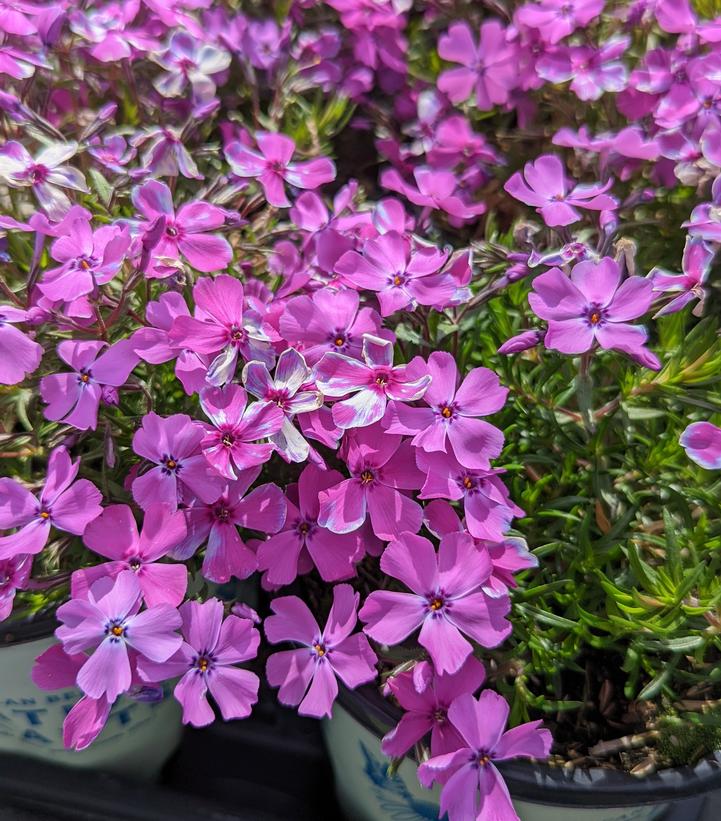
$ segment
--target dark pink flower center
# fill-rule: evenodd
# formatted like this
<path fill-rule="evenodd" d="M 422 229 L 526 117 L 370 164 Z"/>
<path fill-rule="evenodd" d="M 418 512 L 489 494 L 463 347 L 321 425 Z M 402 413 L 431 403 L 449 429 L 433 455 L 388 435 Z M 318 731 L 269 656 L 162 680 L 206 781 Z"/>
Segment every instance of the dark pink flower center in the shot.
<path fill-rule="evenodd" d="M 491 758 L 489 754 L 484 751 L 479 751 L 474 757 L 477 764 L 480 768 L 488 766 L 491 762 Z"/>
<path fill-rule="evenodd" d="M 234 435 L 229 432 L 225 432 L 222 436 L 221 440 L 221 444 L 225 447 L 230 448 L 234 445 L 235 439 Z"/>
<path fill-rule="evenodd" d="M 203 674 L 207 673 L 213 665 L 213 655 L 207 652 L 202 652 L 192 660 L 192 667 Z"/>
<path fill-rule="evenodd" d="M 134 557 L 128 561 L 128 565 L 131 570 L 135 572 L 138 572 L 142 565 L 141 561 L 138 557 Z"/>
<path fill-rule="evenodd" d="M 366 469 L 361 472 L 360 476 L 360 480 L 362 485 L 368 485 L 373 482 L 375 477 L 373 471 L 369 470 L 370 469 Z"/>
<path fill-rule="evenodd" d="M 375 373 L 374 384 L 381 388 L 385 388 L 388 384 L 390 380 L 390 374 L 384 371 L 380 371 Z"/>
<path fill-rule="evenodd" d="M 295 528 L 300 537 L 304 539 L 308 538 L 312 534 L 315 529 L 316 523 L 311 521 L 306 520 L 302 520 L 297 523 Z"/>
<path fill-rule="evenodd" d="M 235 345 L 239 345 L 245 342 L 247 338 L 247 333 L 245 329 L 237 325 L 233 325 L 230 330 L 230 340 L 231 344 Z"/>
<path fill-rule="evenodd" d="M 319 639 L 313 642 L 312 648 L 313 652 L 319 660 L 324 658 L 327 654 L 328 650 L 323 642 Z"/>
<path fill-rule="evenodd" d="M 51 511 L 43 507 L 38 513 L 38 517 L 44 521 L 46 521 L 51 518 Z"/>
<path fill-rule="evenodd" d="M 105 624 L 105 635 L 109 637 L 112 642 L 118 642 L 122 638 L 127 637 L 127 627 L 125 624 L 123 619 L 114 619 Z"/>
<path fill-rule="evenodd" d="M 79 373 L 77 378 L 79 383 L 82 385 L 88 384 L 91 379 L 91 371 L 88 369 L 82 369 Z"/>
<path fill-rule="evenodd" d="M 179 233 L 178 229 L 173 225 L 171 224 L 166 226 L 166 235 L 173 238 L 177 237 Z"/>
<path fill-rule="evenodd" d="M 438 614 L 448 605 L 443 596 L 440 592 L 427 596 L 427 602 L 429 610 L 432 614 Z"/>
<path fill-rule="evenodd" d="M 84 255 L 79 257 L 75 259 L 74 266 L 76 270 L 88 271 L 96 267 L 98 262 L 96 258 L 89 256 Z"/>
<path fill-rule="evenodd" d="M 285 389 L 272 389 L 266 394 L 265 399 L 270 402 L 274 403 L 282 410 L 286 410 L 290 399 L 288 390 L 284 388 Z"/>
<path fill-rule="evenodd" d="M 587 321 L 592 327 L 596 327 L 605 323 L 606 312 L 604 308 L 597 304 L 589 305 L 586 310 L 585 317 Z"/>
<path fill-rule="evenodd" d="M 39 184 L 45 182 L 50 172 L 46 166 L 39 164 L 34 164 L 27 169 L 26 176 L 32 184 Z"/>
<path fill-rule="evenodd" d="M 343 348 L 348 342 L 350 338 L 343 330 L 337 330 L 330 335 L 330 342 L 334 347 L 339 348 Z"/>
<path fill-rule="evenodd" d="M 438 406 L 438 411 L 445 420 L 449 420 L 453 418 L 455 411 L 453 403 L 449 402 Z"/>
<path fill-rule="evenodd" d="M 432 719 L 437 723 L 442 724 L 446 722 L 447 716 L 446 710 L 442 708 L 437 708 L 432 715 Z"/>

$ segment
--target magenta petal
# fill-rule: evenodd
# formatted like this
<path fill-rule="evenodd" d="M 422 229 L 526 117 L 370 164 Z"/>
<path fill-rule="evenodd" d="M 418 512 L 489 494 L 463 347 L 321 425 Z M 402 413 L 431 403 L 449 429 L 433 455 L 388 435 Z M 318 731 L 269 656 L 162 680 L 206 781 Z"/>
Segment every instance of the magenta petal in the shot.
<path fill-rule="evenodd" d="M 466 376 L 456 394 L 455 399 L 459 410 L 464 414 L 470 416 L 485 416 L 496 412 L 504 406 L 509 389 L 501 386 L 498 376 L 488 368 L 475 368 Z"/>
<path fill-rule="evenodd" d="M 13 534 L 8 536 L 0 537 L 0 560 L 10 559 L 23 554 L 34 555 L 40 552 L 48 541 L 50 530 L 50 521 L 37 518 L 32 521 Z"/>
<path fill-rule="evenodd" d="M 402 717 L 397 726 L 383 737 L 381 746 L 384 754 L 389 757 L 401 757 L 428 733 L 433 727 L 433 722 L 429 716 L 412 712 L 407 712 Z"/>
<path fill-rule="evenodd" d="M 351 398 L 338 402 L 332 407 L 333 422 L 340 428 L 345 429 L 366 427 L 380 420 L 385 412 L 387 401 L 386 396 L 379 391 L 368 388 L 360 391 Z"/>
<path fill-rule="evenodd" d="M 112 703 L 116 700 L 117 696 L 128 690 L 131 684 L 131 670 L 126 646 L 124 641 L 117 641 L 111 638 L 106 638 L 100 644 L 96 650 L 88 659 L 78 673 L 77 684 L 84 693 L 92 698 L 98 699 L 104 696 Z"/>
<path fill-rule="evenodd" d="M 53 503 L 51 519 L 54 526 L 62 530 L 78 535 L 83 533 L 87 525 L 95 519 L 102 511 L 101 501 L 103 496 L 98 489 L 88 480 L 80 479 L 63 492 Z"/>
<path fill-rule="evenodd" d="M 359 479 L 347 479 L 334 487 L 319 494 L 320 508 L 318 523 L 335 533 L 347 533 L 358 529 L 366 519 L 366 496 Z"/>
<path fill-rule="evenodd" d="M 198 727 L 206 726 L 215 720 L 215 715 L 206 698 L 207 688 L 206 677 L 196 669 L 191 669 L 183 676 L 174 689 L 174 695 L 183 708 L 183 723 Z"/>
<path fill-rule="evenodd" d="M 421 528 L 423 514 L 421 506 L 412 499 L 395 489 L 384 485 L 377 484 L 370 487 L 367 493 L 367 502 L 368 510 L 375 535 L 382 539 L 388 540 L 396 538 L 405 532 L 415 533 Z"/>
<path fill-rule="evenodd" d="M 497 458 L 503 449 L 504 435 L 498 428 L 482 420 L 463 417 L 459 417 L 448 427 L 448 436 L 458 462 L 465 467 L 485 470 L 490 467 L 490 461 Z"/>
<path fill-rule="evenodd" d="M 175 608 L 166 604 L 162 604 L 143 611 L 127 620 L 127 640 L 130 645 L 152 661 L 163 662 L 170 658 L 180 647 L 182 643 L 182 637 L 173 631 L 181 627 L 181 617 Z"/>
<path fill-rule="evenodd" d="M 326 716 L 331 717 L 332 705 L 338 693 L 338 686 L 336 678 L 330 663 L 324 659 L 316 664 L 309 689 L 298 709 L 299 714 L 319 718 Z"/>
<path fill-rule="evenodd" d="M 438 585 L 437 562 L 436 552 L 431 542 L 426 538 L 409 533 L 404 533 L 396 541 L 392 541 L 382 554 L 380 565 L 383 572 L 401 581 L 414 592 L 422 596 L 434 591 Z"/>
<path fill-rule="evenodd" d="M 680 438 L 680 443 L 692 460 L 703 467 L 712 470 L 721 468 L 721 429 L 715 425 L 703 421 L 689 424 Z"/>
<path fill-rule="evenodd" d="M 445 672 L 454 673 L 461 667 L 472 651 L 472 645 L 461 634 L 457 627 L 447 620 L 443 615 L 430 614 L 425 617 L 418 639 L 419 643 L 428 650 L 436 670 L 441 673 Z"/>
<path fill-rule="evenodd" d="M 520 757 L 543 759 L 549 755 L 552 742 L 552 737 L 550 731 L 541 728 L 541 720 L 523 724 L 505 732 L 496 746 L 493 758 L 499 760 Z"/>
<path fill-rule="evenodd" d="M 594 338 L 594 331 L 592 326 L 582 318 L 559 321 L 549 321 L 548 328 L 544 341 L 547 348 L 554 349 L 567 354 L 577 354 L 586 352 L 592 347 Z"/>
<path fill-rule="evenodd" d="M 376 641 L 391 645 L 401 642 L 423 623 L 427 612 L 426 600 L 418 595 L 389 591 L 373 591 L 368 596 L 359 613 L 359 618 L 365 623 L 364 632 Z"/>
<path fill-rule="evenodd" d="M 246 661 L 256 656 L 260 640 L 260 636 L 250 619 L 231 615 L 224 620 L 218 641 L 214 651 L 214 657 L 216 662 L 223 665 L 233 664 Z"/>
<path fill-rule="evenodd" d="M 265 577 L 270 584 L 277 586 L 289 584 L 298 576 L 298 560 L 303 547 L 303 540 L 295 529 L 282 532 L 273 536 L 259 546 L 257 555 L 258 557 L 259 569 L 266 571 Z M 331 536 L 331 541 L 339 537 Z"/>
<path fill-rule="evenodd" d="M 65 718 L 63 725 L 63 743 L 65 748 L 79 751 L 87 748 L 97 737 L 104 727 L 110 712 L 111 702 L 105 697 L 95 699 L 85 696 L 75 704 Z"/>
<path fill-rule="evenodd" d="M 308 645 L 313 641 L 320 637 L 321 633 L 319 626 L 305 603 L 296 596 L 286 596 L 273 599 L 271 606 L 274 614 L 265 620 L 264 627 L 267 638 L 272 643 L 277 643 L 281 641 L 295 641 Z"/>
<path fill-rule="evenodd" d="M 224 720 L 238 719 L 247 717 L 252 712 L 252 707 L 257 701 L 259 682 L 258 676 L 249 671 L 230 667 L 215 667 L 208 677 L 208 687 L 220 710 Z"/>
<path fill-rule="evenodd" d="M 175 608 L 180 605 L 184 598 L 188 581 L 188 571 L 184 564 L 169 564 L 153 562 L 149 564 L 143 564 L 137 574 L 146 604 L 150 609 L 163 603 Z"/>
<path fill-rule="evenodd" d="M 280 687 L 278 698 L 282 704 L 295 706 L 300 703 L 306 691 L 314 672 L 314 655 L 307 649 L 281 651 L 271 655 L 268 659 L 266 666 L 266 677 L 271 687 Z"/>
<path fill-rule="evenodd" d="M 356 633 L 343 641 L 340 645 L 333 647 L 329 654 L 328 660 L 335 672 L 348 687 L 352 689 L 364 683 L 374 680 L 377 674 L 375 666 L 377 658 L 370 645 L 366 636 L 360 633 Z"/>
<path fill-rule="evenodd" d="M 13 479 L 7 478 L 0 478 L 0 529 L 5 529 L 26 524 L 35 514 L 38 510 L 39 506 L 37 499 L 33 494 Z"/>
<path fill-rule="evenodd" d="M 202 272 L 211 272 L 225 269 L 232 259 L 232 248 L 226 239 L 220 235 L 195 233 L 187 235 L 179 241 L 178 246 L 181 252 L 195 269 Z"/>

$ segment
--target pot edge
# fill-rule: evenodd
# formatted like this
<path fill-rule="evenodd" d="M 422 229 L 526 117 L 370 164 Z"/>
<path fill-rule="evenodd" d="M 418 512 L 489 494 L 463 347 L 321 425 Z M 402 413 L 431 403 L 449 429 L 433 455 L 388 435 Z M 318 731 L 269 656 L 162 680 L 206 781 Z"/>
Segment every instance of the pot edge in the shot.
<path fill-rule="evenodd" d="M 705 759 L 694 767 L 670 768 L 640 779 L 623 772 L 601 768 L 579 769 L 567 771 L 538 762 L 532 762 L 519 759 L 499 762 L 498 766 L 514 798 L 551 806 L 618 807 L 657 804 L 672 800 L 676 801 L 721 789 L 721 751 L 717 751 L 712 758 Z M 369 718 L 391 727 L 400 717 L 400 712 L 381 696 L 374 686 L 365 685 L 352 691 L 340 684 L 338 704 L 371 733 L 378 735 L 378 725 Z"/>
<path fill-rule="evenodd" d="M 0 650 L 6 646 L 12 646 L 37 640 L 52 635 L 58 624 L 53 611 L 39 612 L 36 616 L 11 622 L 0 623 Z"/>

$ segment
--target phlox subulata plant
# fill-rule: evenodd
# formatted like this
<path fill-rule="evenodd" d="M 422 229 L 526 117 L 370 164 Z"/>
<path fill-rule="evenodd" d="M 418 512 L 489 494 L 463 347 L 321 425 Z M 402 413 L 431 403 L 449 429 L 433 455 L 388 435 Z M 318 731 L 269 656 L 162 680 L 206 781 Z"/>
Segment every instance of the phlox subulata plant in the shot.
<path fill-rule="evenodd" d="M 56 612 L 58 643 L 38 659 L 33 675 L 38 686 L 75 684 L 83 694 L 65 721 L 66 746 L 82 749 L 94 741 L 119 696 L 147 698 L 169 681 L 189 723 L 249 715 L 263 674 L 283 704 L 315 717 L 330 716 L 340 690 L 375 683 L 404 713 L 382 744 L 390 758 L 417 752 L 421 784 L 442 783 L 441 811 L 452 820 L 516 818 L 495 761 L 550 756 L 597 764 L 605 741 L 628 732 L 656 731 L 668 715 L 711 721 L 719 668 L 721 510 L 715 469 L 721 468 L 718 307 L 712 272 L 721 233 L 721 23 L 680 0 L 495 3 L 347 0 L 279 4 L 176 0 L 36 4 L 0 0 L 0 465 L 0 619 Z M 644 768 L 681 763 L 647 745 Z M 613 762 L 630 770 L 639 762 L 629 754 Z M 248 590 L 261 591 L 256 610 L 244 600 Z"/>

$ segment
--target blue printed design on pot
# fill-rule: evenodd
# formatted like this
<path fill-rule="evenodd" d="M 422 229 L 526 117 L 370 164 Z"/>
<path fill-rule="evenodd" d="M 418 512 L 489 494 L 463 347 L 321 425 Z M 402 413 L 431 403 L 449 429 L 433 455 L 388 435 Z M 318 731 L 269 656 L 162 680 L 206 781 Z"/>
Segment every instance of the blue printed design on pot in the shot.
<path fill-rule="evenodd" d="M 438 807 L 436 803 L 419 799 L 410 793 L 400 776 L 391 777 L 388 773 L 388 759 L 375 756 L 361 740 L 359 746 L 365 762 L 364 771 L 371 785 L 380 806 L 388 818 L 394 821 L 424 821 L 431 820 L 436 821 L 438 817 Z"/>

